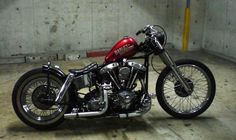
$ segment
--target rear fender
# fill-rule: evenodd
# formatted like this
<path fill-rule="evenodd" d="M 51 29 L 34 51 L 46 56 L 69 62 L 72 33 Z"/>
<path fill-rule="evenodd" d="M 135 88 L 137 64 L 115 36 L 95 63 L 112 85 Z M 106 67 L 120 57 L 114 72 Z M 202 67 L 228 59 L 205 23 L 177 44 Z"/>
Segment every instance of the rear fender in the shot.
<path fill-rule="evenodd" d="M 49 64 L 48 65 L 44 65 L 42 66 L 42 70 L 43 72 L 51 74 L 58 77 L 59 78 L 64 81 L 65 80 L 67 75 L 58 67 L 60 66 Z"/>

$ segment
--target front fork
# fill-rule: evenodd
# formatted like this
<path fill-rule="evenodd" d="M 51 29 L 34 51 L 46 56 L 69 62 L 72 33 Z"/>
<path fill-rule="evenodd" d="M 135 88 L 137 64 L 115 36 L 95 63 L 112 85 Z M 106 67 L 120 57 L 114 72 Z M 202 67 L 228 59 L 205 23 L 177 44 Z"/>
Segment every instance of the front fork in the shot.
<path fill-rule="evenodd" d="M 185 91 L 187 91 L 187 93 L 191 93 L 192 89 L 189 86 L 186 81 L 183 77 L 181 73 L 177 67 L 177 66 L 166 50 L 163 50 L 163 52 L 159 54 L 159 55 L 161 59 L 164 63 L 165 65 L 169 66 L 172 70 L 176 79 L 178 79 L 182 86 L 184 87 Z"/>

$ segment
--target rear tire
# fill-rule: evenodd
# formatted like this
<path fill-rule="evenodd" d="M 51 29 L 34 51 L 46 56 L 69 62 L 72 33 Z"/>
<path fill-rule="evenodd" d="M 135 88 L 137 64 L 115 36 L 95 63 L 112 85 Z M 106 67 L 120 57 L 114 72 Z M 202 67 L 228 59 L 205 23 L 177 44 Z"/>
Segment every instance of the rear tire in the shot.
<path fill-rule="evenodd" d="M 171 77 L 172 71 L 170 67 L 166 67 L 160 74 L 156 84 L 156 93 L 158 101 L 161 106 L 166 112 L 174 117 L 179 118 L 192 118 L 197 116 L 206 111 L 211 104 L 214 98 L 215 94 L 215 80 L 213 75 L 207 66 L 206 66 L 200 62 L 193 60 L 180 60 L 175 62 L 178 68 L 181 71 L 182 75 L 190 82 L 188 82 L 193 89 L 193 93 L 190 94 L 192 95 L 185 96 L 183 89 L 178 85 L 180 85 L 176 79 L 173 75 Z M 186 68 L 192 69 L 192 74 L 189 75 L 181 69 L 188 69 Z M 206 79 L 205 83 L 207 84 L 207 87 L 204 83 L 200 84 L 197 83 L 200 79 L 200 82 L 202 77 L 202 83 Z M 194 74 L 196 74 L 199 73 L 199 77 L 196 75 L 194 78 Z M 200 89 L 202 88 L 204 87 L 208 88 L 204 90 Z M 206 92 L 206 95 L 201 95 Z M 180 106 L 180 109 L 175 109 Z M 200 98 L 204 100 L 201 102 Z M 200 103 L 201 104 L 197 105 L 196 104 L 200 102 Z M 195 77 L 198 77 L 198 78 L 197 81 Z M 172 77 L 174 79 L 169 79 Z M 167 86 L 168 82 L 170 84 Z M 171 90 L 169 91 L 167 93 L 167 90 Z M 191 101 L 193 101 L 192 103 L 191 105 Z M 192 105 L 192 110 L 191 108 Z"/>
<path fill-rule="evenodd" d="M 41 68 L 40 68 L 29 71 L 22 76 L 20 78 L 16 83 L 12 94 L 12 102 L 14 110 L 19 118 L 26 124 L 34 128 L 42 130 L 54 128 L 60 124 L 64 121 L 64 114 L 67 110 L 68 109 L 68 105 L 55 105 L 46 103 L 42 103 L 42 101 L 38 101 L 42 98 L 49 98 L 49 96 L 45 91 L 46 87 L 45 82 L 46 84 L 45 80 L 47 80 L 47 73 L 44 73 Z M 59 91 L 63 83 L 63 80 L 51 74 L 50 75 L 50 85 L 51 83 L 50 90 L 52 98 L 55 98 Z M 69 96 L 67 92 L 64 98 L 63 102 L 69 102 Z"/>

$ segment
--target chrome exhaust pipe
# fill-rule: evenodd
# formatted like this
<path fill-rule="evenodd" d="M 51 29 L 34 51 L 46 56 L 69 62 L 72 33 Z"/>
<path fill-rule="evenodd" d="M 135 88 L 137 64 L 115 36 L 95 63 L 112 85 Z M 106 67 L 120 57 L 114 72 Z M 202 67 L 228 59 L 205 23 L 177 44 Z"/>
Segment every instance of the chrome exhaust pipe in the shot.
<path fill-rule="evenodd" d="M 151 107 L 147 108 L 146 110 L 142 111 L 137 111 L 130 113 L 119 114 L 119 118 L 125 118 L 138 117 L 143 115 L 149 111 Z"/>
<path fill-rule="evenodd" d="M 105 107 L 100 111 L 85 112 L 77 113 L 72 113 L 64 114 L 64 118 L 69 119 L 80 118 L 87 117 L 98 116 L 103 114 L 107 111 L 108 107 L 108 86 L 111 86 L 108 84 L 104 84 L 103 87 L 103 100 L 105 104 Z"/>
<path fill-rule="evenodd" d="M 119 118 L 126 118 L 135 117 L 142 116 L 144 113 L 137 112 L 133 112 L 133 113 L 119 114 Z"/>

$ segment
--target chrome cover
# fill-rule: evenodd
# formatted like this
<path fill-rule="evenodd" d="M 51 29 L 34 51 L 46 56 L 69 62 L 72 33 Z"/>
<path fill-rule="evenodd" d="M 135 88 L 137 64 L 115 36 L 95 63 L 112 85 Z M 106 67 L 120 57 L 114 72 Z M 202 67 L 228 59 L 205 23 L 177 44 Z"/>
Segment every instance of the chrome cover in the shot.
<path fill-rule="evenodd" d="M 119 67 L 119 63 L 112 63 L 110 64 L 109 64 L 105 66 L 102 68 L 101 67 L 100 74 L 102 74 L 106 73 L 114 69 L 115 68 Z"/>
<path fill-rule="evenodd" d="M 127 65 L 131 67 L 135 67 L 134 68 L 142 71 L 146 71 L 146 67 L 141 64 L 131 61 L 127 61 Z"/>
<path fill-rule="evenodd" d="M 128 67 L 121 67 L 119 70 L 119 79 L 122 80 L 127 80 L 129 78 L 130 72 L 130 68 Z"/>

